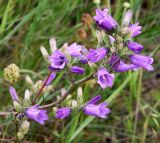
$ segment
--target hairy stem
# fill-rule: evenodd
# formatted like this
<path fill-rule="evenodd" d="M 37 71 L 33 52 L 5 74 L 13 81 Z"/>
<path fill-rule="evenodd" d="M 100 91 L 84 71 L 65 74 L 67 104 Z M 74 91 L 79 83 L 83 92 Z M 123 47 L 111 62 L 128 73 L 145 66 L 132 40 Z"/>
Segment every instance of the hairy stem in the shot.
<path fill-rule="evenodd" d="M 34 104 L 39 97 L 41 93 L 46 85 L 46 84 L 48 81 L 52 73 L 52 71 L 49 72 L 51 73 L 49 73 L 47 78 L 43 84 L 38 92 L 33 100 L 32 104 L 33 103 Z"/>

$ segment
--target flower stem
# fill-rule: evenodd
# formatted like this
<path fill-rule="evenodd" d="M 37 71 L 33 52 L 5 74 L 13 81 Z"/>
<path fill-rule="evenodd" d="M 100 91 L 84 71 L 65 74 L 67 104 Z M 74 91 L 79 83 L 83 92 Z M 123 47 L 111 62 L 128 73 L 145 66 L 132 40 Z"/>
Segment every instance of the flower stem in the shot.
<path fill-rule="evenodd" d="M 43 84 L 38 92 L 33 100 L 32 104 L 34 105 L 36 101 L 39 97 L 41 93 L 46 85 L 46 84 L 48 81 L 52 73 L 52 71 L 49 72 L 51 73 L 49 73 L 47 78 Z"/>
<path fill-rule="evenodd" d="M 54 102 L 43 106 L 40 106 L 40 109 L 48 108 L 53 107 L 59 104 L 64 101 L 67 96 L 71 93 L 73 92 L 75 86 L 78 86 L 93 78 L 94 74 L 93 72 L 92 74 L 87 77 L 85 77 L 85 78 L 80 80 L 76 82 L 73 82 L 70 86 L 67 91 L 61 98 Z"/>

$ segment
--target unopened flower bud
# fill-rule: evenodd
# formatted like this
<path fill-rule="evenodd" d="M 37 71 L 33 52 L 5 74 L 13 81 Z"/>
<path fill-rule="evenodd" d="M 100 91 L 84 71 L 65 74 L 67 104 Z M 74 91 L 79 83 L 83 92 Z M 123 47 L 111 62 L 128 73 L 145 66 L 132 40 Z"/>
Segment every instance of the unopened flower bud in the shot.
<path fill-rule="evenodd" d="M 29 76 L 26 76 L 26 80 L 27 84 L 29 84 L 31 86 L 35 85 L 34 84 L 32 80 Z"/>
<path fill-rule="evenodd" d="M 53 107 L 52 109 L 53 111 L 54 116 L 58 108 L 57 107 Z"/>
<path fill-rule="evenodd" d="M 116 52 L 116 48 L 114 47 L 112 47 L 110 48 L 112 53 L 115 53 Z"/>
<path fill-rule="evenodd" d="M 62 88 L 61 91 L 61 96 L 62 96 L 66 93 L 66 89 L 64 88 Z"/>
<path fill-rule="evenodd" d="M 17 135 L 18 139 L 21 140 L 24 138 L 24 134 L 20 132 L 18 132 Z"/>
<path fill-rule="evenodd" d="M 78 105 L 76 100 L 72 100 L 71 102 L 73 110 L 75 107 L 76 109 Z"/>
<path fill-rule="evenodd" d="M 125 8 L 130 8 L 130 3 L 126 2 L 124 2 L 123 5 Z"/>
<path fill-rule="evenodd" d="M 37 91 L 37 88 L 35 86 L 31 78 L 27 75 L 26 77 L 26 81 L 27 83 L 31 88 L 34 93 L 38 92 Z"/>
<path fill-rule="evenodd" d="M 96 36 L 98 40 L 98 43 L 101 43 L 103 40 L 103 36 L 101 31 L 97 30 L 96 31 Z"/>
<path fill-rule="evenodd" d="M 32 104 L 31 103 L 31 94 L 29 90 L 27 89 L 25 92 L 23 103 L 25 106 Z"/>
<path fill-rule="evenodd" d="M 48 61 L 48 57 L 49 55 L 46 49 L 44 49 L 46 48 L 42 46 L 41 45 L 40 50 L 45 60 Z"/>
<path fill-rule="evenodd" d="M 57 48 L 55 37 L 54 39 L 53 37 L 49 40 L 51 52 L 53 53 Z"/>
<path fill-rule="evenodd" d="M 24 121 L 23 122 L 21 126 L 19 131 L 24 135 L 28 133 L 30 124 L 30 122 L 26 120 Z"/>
<path fill-rule="evenodd" d="M 42 88 L 43 82 L 42 80 L 38 80 L 35 84 L 35 88 L 38 90 L 36 91 L 40 90 L 41 86 Z M 46 85 L 43 89 L 42 93 L 43 91 L 43 93 L 47 91 Z"/>
<path fill-rule="evenodd" d="M 14 107 L 17 112 L 22 112 L 23 110 L 22 106 L 16 101 L 13 102 Z"/>
<path fill-rule="evenodd" d="M 14 64 L 10 64 L 9 66 L 4 69 L 4 76 L 5 80 L 6 80 L 12 83 L 17 82 L 20 78 L 21 77 L 19 67 L 18 66 Z"/>
<path fill-rule="evenodd" d="M 94 0 L 92 1 L 96 4 L 100 4 L 101 0 Z"/>
<path fill-rule="evenodd" d="M 83 95 L 82 91 L 83 93 L 82 87 L 79 87 L 77 91 L 77 102 L 80 106 L 83 102 Z"/>

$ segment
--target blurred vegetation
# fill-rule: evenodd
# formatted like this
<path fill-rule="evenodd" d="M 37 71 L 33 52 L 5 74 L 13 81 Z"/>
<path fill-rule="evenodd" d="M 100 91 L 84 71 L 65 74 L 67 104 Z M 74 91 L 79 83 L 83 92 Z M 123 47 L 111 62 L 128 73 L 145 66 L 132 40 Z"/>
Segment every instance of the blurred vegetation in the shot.
<path fill-rule="evenodd" d="M 134 14 L 133 22 L 139 21 L 143 28 L 143 33 L 135 39 L 144 46 L 146 55 L 153 54 L 155 61 L 153 65 L 156 69 L 152 72 L 143 71 L 132 73 L 118 74 L 113 88 L 104 90 L 99 89 L 99 86 L 90 87 L 90 83 L 83 85 L 84 95 L 85 100 L 86 100 L 95 95 L 100 94 L 106 99 L 112 95 L 114 95 L 114 99 L 107 99 L 112 102 L 109 105 L 112 111 L 107 120 L 102 119 L 83 116 L 78 114 L 75 118 L 63 120 L 63 121 L 52 118 L 52 114 L 50 115 L 50 119 L 46 126 L 43 127 L 32 122 L 32 125 L 29 133 L 24 140 L 29 142 L 33 141 L 38 142 L 70 142 L 68 141 L 87 143 L 96 143 L 115 142 L 113 143 L 129 142 L 158 143 L 160 139 L 160 64 L 159 60 L 160 56 L 160 51 L 158 48 L 160 45 L 160 0 L 132 0 L 128 1 L 120 0 L 102 0 L 100 5 L 96 5 L 92 0 L 12 0 L 0 0 L 0 109 L 5 110 L 11 106 L 11 100 L 8 91 L 9 84 L 3 78 L 3 69 L 11 63 L 15 63 L 21 68 L 24 73 L 32 76 L 35 81 L 39 79 L 39 76 L 45 78 L 47 72 L 45 63 L 39 49 L 41 45 L 42 45 L 49 49 L 49 38 L 53 36 L 57 41 L 58 47 L 62 46 L 65 42 L 71 43 L 75 41 L 86 46 L 87 48 L 96 47 L 97 39 L 96 41 L 95 32 L 96 26 L 91 18 L 95 13 L 97 6 L 101 8 L 109 7 L 111 8 L 111 12 L 115 19 L 120 22 L 123 14 L 123 3 L 127 1 L 131 4 L 131 8 Z M 0 138 L 14 136 L 13 132 L 15 128 L 10 126 L 9 119 L 2 118 L 0 126 Z M 24 89 L 27 87 L 24 80 L 20 80 L 15 86 L 20 96 L 23 97 Z M 53 84 L 58 89 L 65 85 L 59 81 L 64 76 L 61 74 Z"/>

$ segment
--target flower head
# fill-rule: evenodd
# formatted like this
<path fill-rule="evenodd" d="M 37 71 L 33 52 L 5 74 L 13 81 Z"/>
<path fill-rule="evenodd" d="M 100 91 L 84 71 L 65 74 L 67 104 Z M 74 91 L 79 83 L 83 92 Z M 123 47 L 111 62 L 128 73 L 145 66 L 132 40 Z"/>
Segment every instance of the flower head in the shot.
<path fill-rule="evenodd" d="M 103 47 L 102 48 L 94 49 L 90 49 L 90 50 L 87 56 L 87 59 L 93 63 L 97 62 L 105 57 L 108 51 L 108 49 Z"/>
<path fill-rule="evenodd" d="M 14 87 L 10 86 L 9 89 L 10 94 L 11 94 L 13 102 L 14 101 L 18 101 L 19 100 L 18 97 L 17 93 Z"/>
<path fill-rule="evenodd" d="M 56 70 L 60 69 L 63 69 L 68 61 L 67 60 L 67 59 L 63 53 L 58 50 L 55 50 L 51 56 L 49 56 L 49 61 L 51 62 L 50 69 L 56 69 L 54 70 L 58 69 Z"/>
<path fill-rule="evenodd" d="M 131 25 L 128 29 L 131 34 L 132 37 L 134 37 L 140 34 L 141 33 L 142 33 L 141 29 L 143 28 L 140 26 L 139 27 L 139 23 L 134 23 L 136 24 Z"/>
<path fill-rule="evenodd" d="M 108 13 L 109 10 L 107 9 L 102 10 L 98 9 L 96 9 L 96 16 L 93 17 L 93 18 L 96 22 L 98 26 L 107 32 L 108 32 L 116 28 L 118 25 L 117 23 Z"/>
<path fill-rule="evenodd" d="M 44 123 L 47 119 L 48 121 L 48 116 L 46 112 L 47 112 L 47 110 L 43 110 L 37 109 L 40 107 L 37 105 L 30 107 L 25 110 L 25 115 L 30 119 L 34 120 L 42 125 L 44 125 Z"/>
<path fill-rule="evenodd" d="M 96 104 L 101 98 L 101 96 L 99 95 L 95 97 L 90 100 L 83 108 L 84 113 L 88 115 L 95 116 L 103 118 L 107 118 L 107 114 L 109 114 L 111 112 L 110 109 L 106 108 L 107 104 L 106 102 L 101 103 L 97 105 Z"/>
<path fill-rule="evenodd" d="M 130 55 L 129 57 L 132 63 L 133 64 L 137 66 L 137 67 L 141 67 L 149 71 L 155 70 L 154 69 L 152 65 L 151 65 L 153 62 L 154 61 L 153 58 L 149 57 L 150 56 L 145 56 L 137 54 L 133 55 Z"/>
<path fill-rule="evenodd" d="M 127 47 L 132 51 L 136 53 L 138 53 L 142 51 L 143 50 L 143 46 L 140 44 L 136 42 L 130 41 L 127 42 Z"/>
<path fill-rule="evenodd" d="M 114 74 L 110 74 L 107 69 L 103 68 L 100 68 L 97 73 L 98 79 L 98 81 L 97 81 L 103 89 L 107 87 L 107 86 L 112 87 L 113 85 L 114 78 Z"/>
<path fill-rule="evenodd" d="M 84 74 L 84 69 L 80 67 L 76 66 L 72 66 L 71 69 L 72 74 L 73 73 L 80 74 Z"/>
<path fill-rule="evenodd" d="M 55 117 L 56 115 L 56 118 L 63 119 L 69 116 L 71 111 L 72 110 L 68 107 L 65 107 L 57 109 L 56 113 Z"/>
<path fill-rule="evenodd" d="M 14 64 L 10 64 L 9 66 L 4 69 L 4 76 L 5 80 L 6 80 L 12 83 L 17 82 L 20 78 L 21 77 L 19 67 L 18 66 Z"/>

